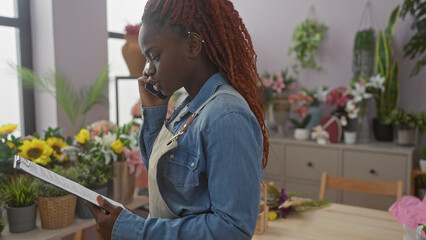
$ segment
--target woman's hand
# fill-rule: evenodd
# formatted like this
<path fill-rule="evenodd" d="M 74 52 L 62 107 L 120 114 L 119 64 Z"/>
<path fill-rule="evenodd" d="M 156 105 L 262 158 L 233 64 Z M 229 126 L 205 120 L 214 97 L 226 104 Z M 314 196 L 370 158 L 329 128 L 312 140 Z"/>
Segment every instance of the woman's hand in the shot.
<path fill-rule="evenodd" d="M 114 205 L 109 202 L 100 196 L 98 196 L 97 199 L 99 206 L 107 211 L 105 214 L 100 208 L 89 202 L 85 201 L 86 206 L 87 206 L 93 215 L 96 221 L 98 237 L 101 239 L 107 240 L 111 239 L 112 230 L 116 220 L 120 214 L 123 208 Z"/>
<path fill-rule="evenodd" d="M 147 90 L 146 91 L 145 84 L 147 83 L 148 79 L 148 75 L 144 70 L 143 75 L 143 76 L 138 78 L 138 81 L 140 98 L 144 107 L 150 107 L 164 105 L 168 104 L 170 97 L 166 99 L 161 99 L 157 97 L 152 94 Z"/>

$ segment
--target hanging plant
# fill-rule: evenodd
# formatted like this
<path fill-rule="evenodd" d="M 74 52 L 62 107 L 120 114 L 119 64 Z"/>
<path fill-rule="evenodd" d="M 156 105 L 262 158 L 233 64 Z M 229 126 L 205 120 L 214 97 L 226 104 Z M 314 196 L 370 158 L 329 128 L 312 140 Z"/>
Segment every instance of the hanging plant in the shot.
<path fill-rule="evenodd" d="M 323 39 L 328 27 L 323 24 L 319 24 L 317 20 L 308 18 L 303 22 L 296 27 L 293 34 L 292 40 L 293 44 L 289 50 L 289 57 L 294 53 L 295 57 L 294 61 L 299 63 L 302 68 L 308 68 L 315 69 L 319 71 L 322 69 L 316 62 L 315 57 L 320 43 Z M 293 64 L 293 69 L 297 74 L 298 68 L 297 64 Z"/>
<path fill-rule="evenodd" d="M 374 73 L 375 44 L 374 31 L 372 28 L 369 28 L 364 30 L 358 31 L 355 36 L 353 51 L 352 69 L 353 77 L 354 79 L 358 78 L 363 75 L 368 78 L 372 76 Z"/>

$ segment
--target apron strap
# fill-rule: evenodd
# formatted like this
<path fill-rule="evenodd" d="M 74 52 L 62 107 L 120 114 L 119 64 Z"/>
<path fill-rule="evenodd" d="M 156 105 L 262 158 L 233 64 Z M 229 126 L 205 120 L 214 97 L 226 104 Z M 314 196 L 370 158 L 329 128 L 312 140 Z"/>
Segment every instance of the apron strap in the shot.
<path fill-rule="evenodd" d="M 180 135 L 184 134 L 187 130 L 193 121 L 199 114 L 199 113 L 207 104 L 208 103 L 218 95 L 221 94 L 228 94 L 236 97 L 242 100 L 247 104 L 246 100 L 238 93 L 234 91 L 228 90 L 220 90 L 216 92 L 205 101 L 193 114 L 189 117 L 185 123 L 181 128 L 178 133 L 171 138 L 170 139 L 167 144 L 168 145 L 169 145 L 174 141 L 178 139 Z"/>

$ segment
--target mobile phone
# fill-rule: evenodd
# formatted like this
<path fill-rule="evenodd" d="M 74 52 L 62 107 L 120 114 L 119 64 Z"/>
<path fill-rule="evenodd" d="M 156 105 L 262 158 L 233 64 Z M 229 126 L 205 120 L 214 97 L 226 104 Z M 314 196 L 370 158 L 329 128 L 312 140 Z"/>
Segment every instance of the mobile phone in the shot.
<path fill-rule="evenodd" d="M 160 91 L 156 91 L 153 86 L 152 84 L 148 83 L 145 84 L 145 89 L 155 96 L 161 99 L 163 99 L 163 100 L 167 98 L 167 96 L 163 95 Z"/>

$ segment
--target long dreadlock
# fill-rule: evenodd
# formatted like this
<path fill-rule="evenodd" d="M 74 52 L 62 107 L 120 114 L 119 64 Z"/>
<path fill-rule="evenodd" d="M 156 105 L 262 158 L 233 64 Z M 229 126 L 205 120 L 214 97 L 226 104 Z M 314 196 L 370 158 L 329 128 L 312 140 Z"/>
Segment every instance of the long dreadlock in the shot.
<path fill-rule="evenodd" d="M 149 22 L 164 26 L 174 27 L 182 29 L 181 33 L 184 34 L 189 31 L 198 33 L 205 42 L 205 46 L 204 50 L 211 61 L 219 70 L 222 75 L 228 79 L 233 87 L 245 98 L 261 127 L 263 138 L 263 168 L 266 168 L 269 150 L 268 131 L 265 124 L 262 110 L 264 107 L 264 102 L 261 91 L 258 86 L 260 79 L 257 69 L 256 63 L 257 57 L 249 34 L 241 18 L 230 0 L 149 0 L 146 5 L 142 20 L 144 22 Z"/>

